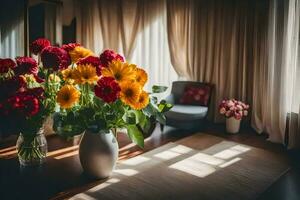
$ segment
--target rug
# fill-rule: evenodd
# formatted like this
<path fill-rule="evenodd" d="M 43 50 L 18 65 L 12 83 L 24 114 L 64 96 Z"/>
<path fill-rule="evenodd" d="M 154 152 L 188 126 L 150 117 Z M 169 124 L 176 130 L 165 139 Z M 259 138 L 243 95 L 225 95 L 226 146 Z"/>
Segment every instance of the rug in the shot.
<path fill-rule="evenodd" d="M 211 199 L 215 200 L 222 199 L 234 200 L 247 199 L 255 199 L 282 175 L 288 171 L 289 167 L 288 163 L 283 155 L 257 148 L 229 141 L 222 138 L 202 133 L 199 133 L 194 135 L 180 140 L 174 143 L 169 143 L 153 150 L 133 158 L 119 162 L 111 177 L 105 182 L 82 193 L 75 195 L 71 199 L 75 200 L 86 199 L 84 200 L 104 199 L 119 200 L 117 199 L 156 200 L 173 200 L 177 199 L 182 200 Z"/>

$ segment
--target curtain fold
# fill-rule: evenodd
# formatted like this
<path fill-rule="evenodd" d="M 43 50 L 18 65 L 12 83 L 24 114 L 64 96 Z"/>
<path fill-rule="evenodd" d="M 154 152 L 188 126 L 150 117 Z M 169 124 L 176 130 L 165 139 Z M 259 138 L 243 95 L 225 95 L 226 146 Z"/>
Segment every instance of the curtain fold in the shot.
<path fill-rule="evenodd" d="M 178 0 L 169 0 L 167 7 L 168 35 L 171 59 L 174 68 L 180 76 L 184 76 L 191 80 L 212 83 L 215 85 L 215 95 L 212 101 L 209 118 L 217 122 L 223 119 L 218 113 L 218 103 L 224 98 L 237 98 L 252 104 L 253 85 L 251 85 L 254 71 L 252 65 L 263 65 L 263 61 L 257 57 L 261 55 L 257 51 L 264 52 L 266 47 L 263 44 L 263 33 L 266 29 L 267 18 L 262 14 L 266 11 L 267 5 L 266 1 L 242 1 L 230 0 L 226 1 L 216 0 L 212 1 L 204 0 L 195 1 L 195 0 L 182 1 Z"/>
<path fill-rule="evenodd" d="M 142 11 L 144 1 L 140 1 L 102 0 L 90 0 L 88 1 L 76 1 L 76 5 L 77 33 L 77 40 L 82 44 L 98 53 L 99 53 L 104 49 L 110 48 L 122 53 L 127 58 L 131 58 L 133 50 L 135 46 L 136 37 L 141 27 Z"/>
<path fill-rule="evenodd" d="M 24 55 L 24 1 L 20 0 L 13 0 L 1 2 L 0 11 L 0 58 L 14 58 L 17 56 Z M 8 16 L 7 13 L 8 9 L 10 11 Z"/>
<path fill-rule="evenodd" d="M 177 73 L 176 73 L 171 64 L 169 53 L 168 40 L 167 32 L 166 13 L 166 1 L 159 0 L 161 1 L 149 1 L 143 5 L 141 12 L 142 17 L 140 30 L 136 37 L 136 44 L 132 54 L 132 58 L 128 61 L 135 63 L 143 68 L 147 71 L 149 76 L 148 81 L 146 85 L 146 90 L 151 91 L 151 85 L 160 85 L 169 86 L 169 90 L 158 97 L 163 97 L 171 90 L 171 86 L 172 82 L 178 79 Z"/>
<path fill-rule="evenodd" d="M 63 24 L 62 13 L 62 4 L 57 3 L 57 4 L 50 3 L 46 3 L 44 4 L 45 8 L 45 23 L 44 27 L 45 33 L 45 38 L 49 39 L 52 44 L 61 45 L 62 45 L 62 28 Z"/>
<path fill-rule="evenodd" d="M 268 37 L 267 44 L 268 48 L 267 55 L 267 64 L 263 72 L 265 75 L 259 77 L 261 84 L 257 86 L 263 91 L 255 90 L 252 119 L 252 126 L 259 132 L 267 132 L 269 135 L 269 140 L 273 142 L 285 143 L 290 148 L 300 147 L 300 128 L 299 118 L 300 98 L 299 93 L 300 89 L 299 40 L 300 6 L 298 0 L 291 0 L 287 1 L 281 0 L 274 0 L 270 2 L 269 9 Z"/>
<path fill-rule="evenodd" d="M 147 70 L 149 77 L 149 81 L 146 87 L 149 91 L 151 85 L 156 84 L 170 86 L 173 81 L 177 80 L 177 74 L 173 69 L 170 62 L 166 26 L 166 0 L 154 0 L 150 1 L 144 0 L 132 0 L 128 1 L 114 0 L 90 0 L 84 2 L 80 1 L 76 1 L 77 5 L 75 6 L 76 10 L 77 30 L 77 41 L 98 54 L 105 49 L 112 49 L 119 52 L 124 55 L 129 62 L 135 63 L 139 66 Z"/>
<path fill-rule="evenodd" d="M 222 98 L 237 98 L 251 104 L 251 126 L 259 133 L 265 132 L 269 134 L 269 141 L 285 144 L 290 148 L 300 147 L 300 119 L 299 115 L 300 99 L 300 89 L 299 36 L 300 12 L 299 0 L 274 0 L 270 1 L 248 0 L 243 1 L 231 0 L 226 1 L 216 0 L 211 1 L 205 0 L 190 0 L 186 1 L 174 0 L 168 0 L 167 8 L 168 38 L 172 64 L 179 75 L 184 76 L 191 80 L 214 83 L 216 89 L 212 104 L 210 118 L 217 122 L 221 120 L 217 107 Z"/>

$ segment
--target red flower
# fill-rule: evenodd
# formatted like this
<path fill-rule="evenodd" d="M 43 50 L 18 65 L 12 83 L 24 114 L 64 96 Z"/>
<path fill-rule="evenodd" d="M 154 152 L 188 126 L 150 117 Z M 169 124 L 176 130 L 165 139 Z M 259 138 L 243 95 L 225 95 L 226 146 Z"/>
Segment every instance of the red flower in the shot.
<path fill-rule="evenodd" d="M 62 45 L 62 49 L 63 49 L 68 52 L 72 50 L 77 46 L 82 46 L 80 44 L 76 43 L 68 43 L 70 44 L 66 44 Z"/>
<path fill-rule="evenodd" d="M 2 59 L 0 57 L 0 74 L 6 73 L 10 70 L 8 69 L 14 69 L 16 67 L 16 63 L 11 59 L 10 58 Z"/>
<path fill-rule="evenodd" d="M 82 65 L 89 64 L 93 65 L 96 69 L 97 71 L 97 75 L 100 76 L 101 74 L 101 68 L 100 59 L 98 57 L 92 56 L 88 56 L 88 57 L 80 59 L 77 63 L 78 65 L 80 64 Z"/>
<path fill-rule="evenodd" d="M 39 112 L 40 106 L 39 101 L 37 97 L 33 95 L 27 94 L 25 92 L 23 93 L 19 93 L 11 97 L 7 100 L 9 110 L 18 114 L 22 116 L 30 117 L 35 115 Z"/>
<path fill-rule="evenodd" d="M 54 71 L 66 69 L 71 63 L 70 57 L 69 56 L 67 52 L 63 49 L 58 47 L 49 46 L 45 48 L 44 48 L 42 52 L 41 53 L 41 58 L 43 65 L 43 67 L 54 70 Z"/>
<path fill-rule="evenodd" d="M 121 89 L 117 82 L 116 82 L 114 78 L 110 77 L 103 77 L 98 81 L 96 86 L 95 87 L 95 95 L 100 98 L 104 101 L 108 103 L 110 103 L 116 101 L 119 96 Z"/>
<path fill-rule="evenodd" d="M 40 99 L 44 98 L 44 89 L 41 87 L 38 87 L 34 88 L 30 88 L 23 92 L 25 94 L 31 95 L 36 97 Z"/>
<path fill-rule="evenodd" d="M 33 58 L 27 57 L 18 57 L 16 58 L 17 66 L 14 70 L 15 74 L 18 75 L 30 74 L 37 75 L 39 70 L 38 67 L 37 63 Z"/>
<path fill-rule="evenodd" d="M 36 55 L 40 53 L 41 53 L 42 50 L 46 47 L 50 46 L 51 44 L 49 40 L 42 38 L 38 38 L 40 39 L 37 39 L 31 43 L 30 47 L 30 51 L 34 54 Z"/>
<path fill-rule="evenodd" d="M 112 50 L 105 50 L 100 56 L 100 63 L 102 67 L 108 67 L 109 63 L 113 61 L 114 60 L 119 60 L 123 62 L 124 62 L 124 58 L 123 57 Z"/>
<path fill-rule="evenodd" d="M 20 91 L 20 90 L 24 90 L 25 86 L 26 88 L 26 83 L 23 77 L 18 76 L 10 79 L 6 80 L 2 82 L 0 82 L 0 100 L 6 99 L 7 98 L 13 94 Z"/>
<path fill-rule="evenodd" d="M 35 77 L 36 82 L 41 83 L 45 82 L 45 79 L 42 78 L 37 75 L 34 75 L 34 79 Z"/>

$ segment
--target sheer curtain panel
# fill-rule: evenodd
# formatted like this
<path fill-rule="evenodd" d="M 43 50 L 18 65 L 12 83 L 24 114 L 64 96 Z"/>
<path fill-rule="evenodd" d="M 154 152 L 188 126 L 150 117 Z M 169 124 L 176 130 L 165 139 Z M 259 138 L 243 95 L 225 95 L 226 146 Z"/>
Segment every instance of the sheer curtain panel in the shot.
<path fill-rule="evenodd" d="M 14 58 L 17 56 L 24 55 L 24 0 L 11 0 L 9 1 L 1 1 L 0 12 L 0 58 Z"/>

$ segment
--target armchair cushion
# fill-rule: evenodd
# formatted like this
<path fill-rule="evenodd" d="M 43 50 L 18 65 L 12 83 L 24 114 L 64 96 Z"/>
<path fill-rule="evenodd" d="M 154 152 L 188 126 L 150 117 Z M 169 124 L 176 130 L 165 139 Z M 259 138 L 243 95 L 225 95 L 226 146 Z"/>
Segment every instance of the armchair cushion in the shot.
<path fill-rule="evenodd" d="M 180 104 L 191 105 L 197 105 L 204 106 L 208 106 L 209 99 L 211 91 L 211 87 L 210 87 L 207 85 L 197 85 L 199 86 L 191 85 L 187 85 L 184 90 L 184 92 L 182 96 L 179 101 Z"/>
<path fill-rule="evenodd" d="M 167 119 L 172 119 L 176 120 L 187 121 L 201 119 L 205 118 L 205 115 L 206 117 L 208 111 L 208 107 L 191 105 L 183 105 L 175 104 L 171 110 L 165 113 Z"/>

